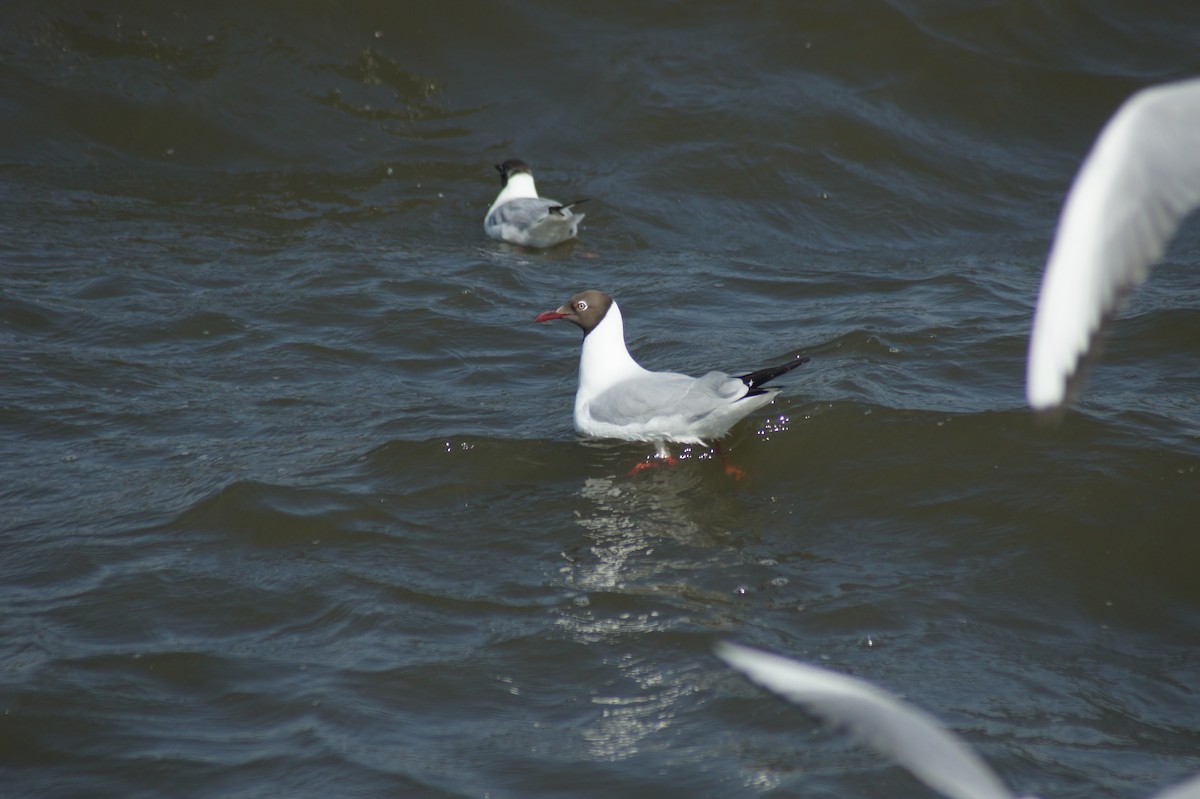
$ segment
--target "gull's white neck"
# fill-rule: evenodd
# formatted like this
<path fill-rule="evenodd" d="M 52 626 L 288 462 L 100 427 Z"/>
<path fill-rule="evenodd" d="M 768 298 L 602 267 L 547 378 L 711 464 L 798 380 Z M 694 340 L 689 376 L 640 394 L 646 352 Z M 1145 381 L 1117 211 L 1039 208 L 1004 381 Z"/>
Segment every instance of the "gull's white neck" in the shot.
<path fill-rule="evenodd" d="M 514 199 L 533 198 L 539 197 L 532 174 L 522 172 L 510 176 L 489 210 L 489 214 L 493 210 L 504 203 Z"/>
<path fill-rule="evenodd" d="M 593 397 L 618 382 L 646 371 L 630 355 L 625 344 L 622 316 L 617 304 L 613 302 L 602 320 L 583 340 L 580 362 L 579 383 L 579 395 L 583 397 Z"/>

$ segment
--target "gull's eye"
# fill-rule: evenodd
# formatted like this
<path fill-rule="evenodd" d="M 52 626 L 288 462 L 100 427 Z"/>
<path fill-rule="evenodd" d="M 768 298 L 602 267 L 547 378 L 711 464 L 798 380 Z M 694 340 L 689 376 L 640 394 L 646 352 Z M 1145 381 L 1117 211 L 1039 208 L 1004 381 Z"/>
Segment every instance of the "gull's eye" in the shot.
<path fill-rule="evenodd" d="M 588 309 L 588 305 L 585 300 L 581 300 L 576 303 L 576 309 L 579 311 L 585 311 Z"/>

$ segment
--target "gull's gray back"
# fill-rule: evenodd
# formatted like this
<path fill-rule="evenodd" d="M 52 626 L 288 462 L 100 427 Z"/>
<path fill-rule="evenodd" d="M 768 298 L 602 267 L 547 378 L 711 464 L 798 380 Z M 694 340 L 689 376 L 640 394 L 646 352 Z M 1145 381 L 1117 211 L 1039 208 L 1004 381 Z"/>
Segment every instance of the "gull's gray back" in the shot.
<path fill-rule="evenodd" d="M 713 371 L 698 379 L 678 373 L 651 373 L 621 382 L 594 398 L 590 405 L 591 416 L 598 421 L 618 425 L 644 423 L 652 419 L 667 416 L 678 416 L 690 420 L 698 420 L 731 403 L 747 393 L 746 386 L 739 380 L 721 372 Z"/>

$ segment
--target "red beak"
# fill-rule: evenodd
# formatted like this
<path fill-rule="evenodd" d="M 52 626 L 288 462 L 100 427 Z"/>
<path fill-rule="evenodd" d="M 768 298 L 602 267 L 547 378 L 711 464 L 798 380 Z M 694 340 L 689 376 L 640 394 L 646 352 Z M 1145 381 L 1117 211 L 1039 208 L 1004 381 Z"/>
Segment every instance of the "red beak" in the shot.
<path fill-rule="evenodd" d="M 545 322 L 563 318 L 565 318 L 566 314 L 555 311 L 549 311 L 540 314 L 534 318 L 533 322 Z"/>

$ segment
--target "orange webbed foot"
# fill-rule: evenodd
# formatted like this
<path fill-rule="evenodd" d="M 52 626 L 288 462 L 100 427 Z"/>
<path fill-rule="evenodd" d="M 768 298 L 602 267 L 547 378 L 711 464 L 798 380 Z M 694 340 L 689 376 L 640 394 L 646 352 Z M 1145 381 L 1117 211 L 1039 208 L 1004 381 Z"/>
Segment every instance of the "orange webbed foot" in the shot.
<path fill-rule="evenodd" d="M 745 478 L 746 472 L 739 467 L 731 464 L 725 464 L 724 469 L 725 473 L 733 479 L 739 481 Z"/>
<path fill-rule="evenodd" d="M 655 457 L 637 464 L 629 473 L 630 477 L 634 476 L 643 471 L 661 466 L 670 466 L 678 464 L 678 458 L 669 455 L 665 457 Z"/>
<path fill-rule="evenodd" d="M 728 462 L 725 454 L 719 444 L 713 444 L 713 451 L 717 456 L 723 465 L 725 473 L 735 480 L 743 480 L 746 476 L 746 472 L 739 467 Z"/>

